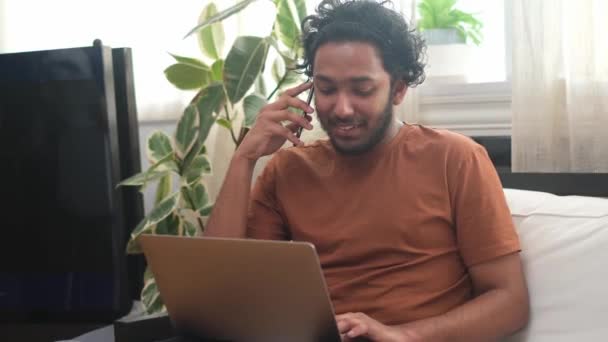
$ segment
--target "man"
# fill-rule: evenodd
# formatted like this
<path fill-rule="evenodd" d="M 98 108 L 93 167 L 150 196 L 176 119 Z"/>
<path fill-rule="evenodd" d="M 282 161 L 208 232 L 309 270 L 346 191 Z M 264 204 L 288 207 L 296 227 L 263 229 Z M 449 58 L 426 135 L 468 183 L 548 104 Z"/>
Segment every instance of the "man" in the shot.
<path fill-rule="evenodd" d="M 518 252 L 520 248 L 498 177 L 484 149 L 468 138 L 452 133 L 396 121 L 391 107 L 402 102 L 407 88 L 423 81 L 423 44 L 397 13 L 375 2 L 324 0 L 317 9 L 317 13 L 303 21 L 304 69 L 315 80 L 288 90 L 275 102 L 262 108 L 255 125 L 235 152 L 207 228 L 207 236 L 296 240 L 311 241 L 316 247 L 336 312 L 338 327 L 345 341 L 361 337 L 374 341 L 493 341 L 520 329 L 528 320 L 528 297 Z M 295 96 L 313 87 L 314 82 L 316 114 L 329 139 L 305 146 L 295 134 L 298 128 L 311 129 L 310 116 L 315 110 Z M 250 194 L 253 168 L 259 157 L 275 153 Z M 306 117 L 291 112 L 287 107 L 295 107 L 307 112 Z M 287 140 L 298 146 L 279 150 Z"/>

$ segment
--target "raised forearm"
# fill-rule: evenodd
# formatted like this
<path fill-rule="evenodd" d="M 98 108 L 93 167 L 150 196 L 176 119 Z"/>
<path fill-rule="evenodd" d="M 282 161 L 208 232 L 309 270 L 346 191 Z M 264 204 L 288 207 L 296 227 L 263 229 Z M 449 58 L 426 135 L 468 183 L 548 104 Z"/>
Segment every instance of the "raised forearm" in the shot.
<path fill-rule="evenodd" d="M 215 202 L 213 210 L 209 218 L 204 236 L 216 237 L 243 238 L 246 234 L 246 224 L 253 170 L 255 162 L 246 158 L 242 158 L 237 152 L 232 159 L 221 189 Z"/>
<path fill-rule="evenodd" d="M 482 341 L 495 341 L 516 331 L 526 324 L 528 317 L 528 303 L 527 296 L 522 294 L 518 295 L 505 289 L 493 289 L 482 294 L 470 301 L 442 315 L 414 322 L 400 326 L 406 336 L 413 336 L 412 341 L 431 341 L 435 342 L 444 341 L 456 342 L 461 341 L 471 342 Z"/>

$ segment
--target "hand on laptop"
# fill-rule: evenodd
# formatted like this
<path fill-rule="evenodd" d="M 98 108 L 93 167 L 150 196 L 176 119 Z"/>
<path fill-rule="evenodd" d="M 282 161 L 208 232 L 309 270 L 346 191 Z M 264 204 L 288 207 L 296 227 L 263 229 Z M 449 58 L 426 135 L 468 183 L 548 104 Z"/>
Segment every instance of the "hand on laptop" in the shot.
<path fill-rule="evenodd" d="M 336 320 L 341 337 L 343 342 L 348 342 L 359 341 L 362 339 L 377 342 L 413 342 L 418 340 L 408 335 L 399 328 L 385 325 L 377 321 L 362 313 L 358 312 L 359 313 L 349 313 L 338 315 L 336 316 Z"/>
<path fill-rule="evenodd" d="M 299 94 L 312 87 L 312 82 L 307 82 L 287 90 L 274 102 L 264 106 L 258 114 L 255 124 L 239 146 L 237 152 L 245 158 L 255 161 L 262 156 L 272 154 L 282 146 L 287 139 L 296 145 L 303 145 L 302 141 L 294 134 L 300 126 L 309 130 L 312 129 L 310 114 L 314 111 L 306 102 L 296 98 Z M 297 108 L 305 112 L 306 116 L 294 113 L 288 109 L 290 107 Z M 281 123 L 285 121 L 289 121 L 286 126 Z"/>

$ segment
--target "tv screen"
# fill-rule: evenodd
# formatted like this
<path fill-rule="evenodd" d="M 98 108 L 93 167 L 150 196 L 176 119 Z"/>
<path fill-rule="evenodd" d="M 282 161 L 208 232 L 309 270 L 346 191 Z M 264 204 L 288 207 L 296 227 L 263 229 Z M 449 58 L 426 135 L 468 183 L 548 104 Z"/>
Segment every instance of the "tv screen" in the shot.
<path fill-rule="evenodd" d="M 131 303 L 127 290 L 124 248 L 126 235 L 120 193 L 115 187 L 120 178 L 118 135 L 112 72 L 112 52 L 110 48 L 97 45 L 90 47 L 8 54 L 0 55 L 0 173 L 1 191 L 0 220 L 0 317 L 1 321 L 110 320 L 128 312 Z"/>

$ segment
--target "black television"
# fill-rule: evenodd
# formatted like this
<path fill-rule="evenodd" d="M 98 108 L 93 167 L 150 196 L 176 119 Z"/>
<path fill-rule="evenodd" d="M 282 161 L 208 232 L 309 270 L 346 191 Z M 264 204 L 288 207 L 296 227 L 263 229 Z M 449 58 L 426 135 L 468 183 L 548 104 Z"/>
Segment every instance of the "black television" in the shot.
<path fill-rule="evenodd" d="M 127 48 L 113 49 L 96 40 L 92 46 L 75 48 L 0 54 L 0 197 L 0 322 L 109 322 L 128 313 L 141 288 L 143 257 L 126 256 L 125 247 L 130 231 L 144 215 L 141 195 L 134 189 L 115 187 L 120 180 L 140 171 L 137 118 L 133 85 L 131 51 Z"/>

